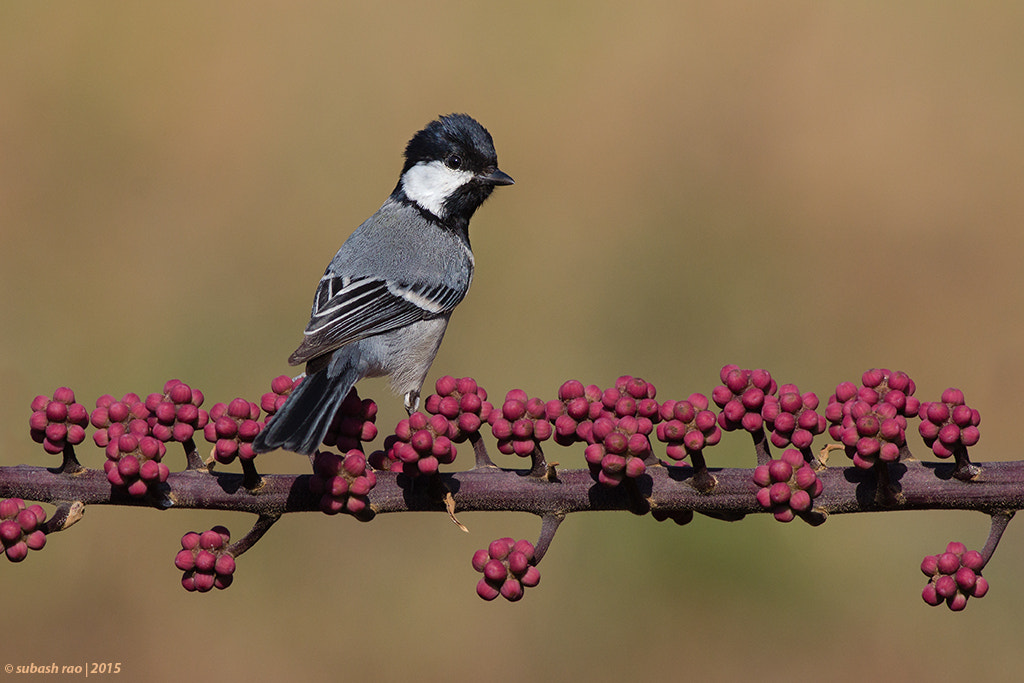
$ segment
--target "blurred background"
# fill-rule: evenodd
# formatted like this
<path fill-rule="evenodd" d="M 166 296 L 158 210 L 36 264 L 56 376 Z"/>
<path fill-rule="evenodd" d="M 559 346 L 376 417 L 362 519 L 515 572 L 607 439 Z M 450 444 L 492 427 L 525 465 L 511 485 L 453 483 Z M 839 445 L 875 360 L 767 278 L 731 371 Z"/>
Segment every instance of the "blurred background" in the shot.
<path fill-rule="evenodd" d="M 407 138 L 438 114 L 465 110 L 489 128 L 514 187 L 499 189 L 472 221 L 478 272 L 428 378 L 472 375 L 498 400 L 514 387 L 550 399 L 565 378 L 606 385 L 627 372 L 651 380 L 665 399 L 710 392 L 724 363 L 760 368 L 823 397 L 872 366 L 902 369 L 915 378 L 922 401 L 958 385 L 984 418 L 975 460 L 1017 460 L 1023 358 L 1024 148 L 1023 11 L 1017 3 L 781 3 L 575 2 L 463 3 L 4 3 L 0 19 L 0 464 L 56 464 L 27 434 L 32 397 L 68 385 L 90 409 L 99 395 L 154 392 L 173 376 L 205 391 L 208 405 L 240 396 L 258 400 L 300 339 L 317 280 L 338 245 L 394 188 Z M 240 538 L 253 520 L 245 515 L 98 508 L 21 564 L 0 566 L 4 664 L 122 661 L 120 680 L 346 679 L 451 681 L 486 675 L 490 680 L 753 679 L 772 681 L 819 675 L 835 680 L 1010 679 L 1018 675 L 1024 532 L 1013 524 L 986 574 L 993 589 L 958 615 L 922 603 L 919 561 L 956 539 L 980 549 L 989 529 L 983 514 L 947 512 L 838 516 L 816 529 L 760 517 L 732 524 L 701 518 L 682 528 L 623 513 L 570 516 L 541 566 L 542 582 L 518 604 L 480 601 L 470 555 L 501 535 L 536 540 L 540 520 L 509 513 L 465 514 L 466 535 L 440 514 L 383 516 L 368 524 L 316 514 L 287 516 L 240 561 L 234 586 L 214 594 L 186 594 L 172 563 L 182 533 L 224 523 Z M 750 466 L 749 439 L 729 434 L 708 456 L 711 466 Z M 382 433 L 401 416 L 401 404 L 380 380 L 359 387 L 380 403 Z M 259 460 L 263 471 L 302 471 L 299 456 L 270 453 Z M 583 466 L 582 451 L 549 447 L 549 457 L 567 467 Z M 98 468 L 103 455 L 86 444 L 81 459 Z"/>

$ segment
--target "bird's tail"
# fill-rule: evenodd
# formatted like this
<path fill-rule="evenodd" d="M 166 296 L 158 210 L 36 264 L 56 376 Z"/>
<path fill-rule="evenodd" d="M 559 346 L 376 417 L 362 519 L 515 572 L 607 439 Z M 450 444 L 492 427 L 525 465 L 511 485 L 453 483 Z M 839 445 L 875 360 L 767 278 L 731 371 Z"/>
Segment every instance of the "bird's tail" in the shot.
<path fill-rule="evenodd" d="M 312 455 L 322 442 L 339 408 L 359 377 L 347 362 L 339 371 L 332 362 L 326 367 L 306 376 L 288 397 L 280 409 L 257 436 L 253 444 L 253 450 L 259 454 L 279 448 L 304 455 Z"/>

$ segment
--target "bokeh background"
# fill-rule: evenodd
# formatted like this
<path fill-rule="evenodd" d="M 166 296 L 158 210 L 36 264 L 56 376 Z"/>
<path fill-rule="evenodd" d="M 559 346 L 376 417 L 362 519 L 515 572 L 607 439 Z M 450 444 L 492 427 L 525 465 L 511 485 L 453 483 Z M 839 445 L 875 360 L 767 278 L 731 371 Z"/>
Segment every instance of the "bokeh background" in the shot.
<path fill-rule="evenodd" d="M 300 339 L 316 281 L 339 244 L 394 187 L 407 138 L 439 113 L 469 111 L 489 128 L 514 187 L 499 189 L 473 220 L 478 272 L 429 377 L 472 375 L 498 399 L 513 386 L 546 398 L 568 377 L 605 385 L 626 372 L 654 381 L 662 398 L 710 392 L 724 363 L 763 368 L 823 397 L 872 366 L 907 370 L 926 401 L 955 384 L 984 416 L 976 460 L 1017 459 L 1023 360 L 1024 147 L 1023 12 L 1018 3 L 701 3 L 592 1 L 548 3 L 3 3 L 0 21 L 0 464 L 53 462 L 27 436 L 31 397 L 67 384 L 89 408 L 101 393 L 150 392 L 176 376 L 206 391 L 208 403 L 261 395 Z M 820 529 L 759 518 L 732 524 L 701 518 L 684 528 L 622 513 L 571 516 L 541 566 L 542 582 L 518 604 L 484 603 L 475 595 L 471 553 L 501 535 L 535 539 L 540 523 L 528 514 L 465 514 L 466 535 L 439 514 L 384 516 L 367 525 L 316 514 L 287 516 L 244 558 L 230 590 L 197 596 L 181 590 L 172 561 L 182 532 L 224 523 L 240 538 L 252 519 L 231 514 L 91 508 L 82 523 L 18 565 L 1 566 L 2 663 L 122 661 L 120 680 L 467 680 L 790 680 L 818 675 L 833 680 L 1009 680 L 1020 674 L 1024 541 L 1013 524 L 989 569 L 990 595 L 957 615 L 922 603 L 919 560 L 955 539 L 980 548 L 988 519 L 973 512 L 834 516 Z M 750 465 L 749 440 L 733 435 L 708 454 L 712 465 Z M 400 417 L 400 404 L 379 380 L 360 387 L 380 402 L 382 432 Z M 266 471 L 296 471 L 305 463 L 286 453 L 260 457 Z M 581 467 L 582 452 L 555 450 L 551 459 Z M 98 467 L 102 455 L 85 447 L 83 460 Z"/>

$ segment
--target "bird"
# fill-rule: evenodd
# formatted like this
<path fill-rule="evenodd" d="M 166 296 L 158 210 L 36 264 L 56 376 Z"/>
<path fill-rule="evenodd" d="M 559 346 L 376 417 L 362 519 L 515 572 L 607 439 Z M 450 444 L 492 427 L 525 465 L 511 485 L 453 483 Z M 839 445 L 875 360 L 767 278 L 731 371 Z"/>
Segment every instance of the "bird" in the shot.
<path fill-rule="evenodd" d="M 305 364 L 305 375 L 256 438 L 252 449 L 257 453 L 280 449 L 311 456 L 323 441 L 337 411 L 354 385 L 363 378 L 389 376 L 392 391 L 404 397 L 404 406 L 410 415 L 418 409 L 421 388 L 438 350 L 453 310 L 465 298 L 473 278 L 475 263 L 468 232 L 470 219 L 496 187 L 515 184 L 513 178 L 499 169 L 492 135 L 470 115 L 456 113 L 437 117 L 411 138 L 404 151 L 404 163 L 397 185 L 379 209 L 350 234 L 327 267 L 315 291 L 310 318 L 300 345 L 288 358 L 291 365 Z"/>

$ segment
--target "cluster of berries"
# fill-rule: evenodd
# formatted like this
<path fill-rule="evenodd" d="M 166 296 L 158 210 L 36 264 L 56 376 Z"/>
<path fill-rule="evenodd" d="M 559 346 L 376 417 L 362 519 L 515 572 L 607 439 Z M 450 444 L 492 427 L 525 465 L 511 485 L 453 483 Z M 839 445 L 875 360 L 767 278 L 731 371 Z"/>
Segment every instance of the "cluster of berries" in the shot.
<path fill-rule="evenodd" d="M 385 439 L 383 450 L 376 451 L 369 456 L 369 462 L 374 469 L 404 473 L 409 476 L 429 475 L 438 472 L 439 465 L 452 463 L 456 456 L 456 447 L 449 435 L 450 425 L 447 417 L 439 414 L 430 416 L 422 412 L 415 412 L 407 418 L 400 420 L 393 434 Z"/>
<path fill-rule="evenodd" d="M 376 473 L 367 467 L 367 459 L 360 450 L 353 449 L 344 455 L 331 452 L 317 452 L 314 458 L 313 468 L 314 472 L 309 484 L 310 492 L 320 496 L 320 507 L 326 514 L 336 514 L 343 511 L 358 516 L 366 510 L 369 504 L 367 495 L 376 483 Z"/>
<path fill-rule="evenodd" d="M 260 406 L 242 398 L 235 398 L 229 404 L 217 403 L 210 409 L 209 420 L 204 429 L 204 435 L 207 441 L 214 444 L 213 455 L 218 462 L 225 464 L 233 462 L 236 457 L 249 461 L 255 457 L 252 444 L 263 426 L 259 421 L 260 413 Z"/>
<path fill-rule="evenodd" d="M 817 412 L 819 398 L 812 392 L 801 393 L 795 384 L 784 384 L 778 388 L 778 395 L 766 394 L 761 412 L 766 427 L 770 432 L 769 440 L 775 447 L 784 448 L 791 445 L 799 449 L 809 449 L 815 436 L 824 433 L 826 428 L 826 418 Z"/>
<path fill-rule="evenodd" d="M 477 550 L 472 559 L 473 568 L 484 575 L 477 585 L 477 594 L 485 600 L 492 600 L 500 595 L 512 602 L 517 601 L 523 597 L 525 588 L 537 586 L 541 577 L 534 563 L 535 548 L 532 543 L 525 540 L 516 541 L 507 537 L 490 542 L 488 549 Z"/>
<path fill-rule="evenodd" d="M 522 457 L 531 456 L 539 443 L 550 438 L 552 434 L 552 424 L 547 418 L 546 403 L 538 398 L 529 398 L 524 390 L 514 389 L 508 392 L 500 409 L 491 411 L 487 420 L 497 441 L 498 452 L 508 455 L 515 454 Z"/>
<path fill-rule="evenodd" d="M 554 441 L 560 445 L 566 446 L 579 442 L 591 442 L 593 421 L 600 417 L 605 411 L 602 401 L 602 390 L 596 385 L 585 386 L 579 381 L 571 380 L 563 383 L 558 390 L 558 399 L 546 402 L 546 416 L 554 425 Z"/>
<path fill-rule="evenodd" d="M 666 443 L 666 454 L 675 461 L 681 461 L 691 454 L 702 452 L 704 447 L 716 445 L 720 440 L 722 433 L 714 414 L 709 408 L 708 398 L 696 392 L 687 399 L 679 401 L 668 400 L 660 406 L 659 414 L 662 421 L 656 426 L 656 435 L 659 440 Z"/>
<path fill-rule="evenodd" d="M 922 403 L 920 407 L 920 418 L 919 433 L 937 457 L 947 458 L 953 455 L 958 449 L 970 447 L 977 443 L 980 437 L 978 426 L 980 422 L 980 413 L 965 404 L 963 392 L 958 389 L 950 388 L 943 392 L 940 401 Z"/>
<path fill-rule="evenodd" d="M 26 506 L 25 501 L 19 498 L 11 498 L 0 501 L 0 543 L 8 561 L 19 562 L 25 559 L 29 550 L 40 550 L 46 544 L 46 536 L 41 527 L 47 518 L 45 512 L 39 504 Z"/>
<path fill-rule="evenodd" d="M 558 399 L 547 402 L 545 409 L 547 422 L 554 423 L 554 440 L 563 446 L 582 441 L 588 444 L 585 455 L 592 474 L 597 481 L 607 486 L 616 486 L 625 479 L 638 477 L 646 471 L 646 460 L 654 459 L 649 437 L 660 418 L 655 386 L 645 380 L 626 375 L 618 378 L 613 387 L 602 390 L 595 385 L 584 386 L 580 381 L 571 380 L 562 384 L 558 392 Z"/>
<path fill-rule="evenodd" d="M 149 413 L 147 420 L 151 434 L 162 442 L 174 441 L 183 443 L 193 438 L 195 431 L 204 429 L 209 420 L 209 414 L 200 408 L 204 400 L 204 394 L 175 378 L 165 383 L 162 393 L 151 393 L 146 397 L 145 406 Z"/>
<path fill-rule="evenodd" d="M 947 545 L 945 553 L 925 557 L 921 565 L 921 570 L 930 579 L 921 596 L 928 605 L 936 606 L 945 602 L 950 610 L 957 611 L 964 609 L 969 597 L 981 598 L 988 592 L 989 584 L 980 574 L 985 562 L 980 552 L 972 550 L 968 551 L 963 543 L 952 542 Z"/>
<path fill-rule="evenodd" d="M 77 445 L 85 439 L 85 431 L 89 418 L 88 412 L 82 404 L 76 402 L 73 391 L 65 386 L 56 390 L 52 398 L 42 395 L 35 397 L 31 404 L 30 431 L 33 440 L 42 444 L 47 453 L 58 454 L 62 452 L 66 444 Z"/>
<path fill-rule="evenodd" d="M 723 383 L 712 391 L 711 398 L 721 410 L 718 417 L 719 426 L 726 431 L 743 429 L 751 433 L 758 433 L 763 428 L 764 420 L 761 412 L 767 396 L 774 395 L 778 387 L 768 371 L 761 369 L 742 369 L 732 363 L 723 367 L 720 373 L 720 379 Z"/>
<path fill-rule="evenodd" d="M 823 485 L 812 467 L 806 463 L 800 451 L 794 448 L 789 448 L 784 451 L 779 459 L 772 459 L 768 463 L 754 468 L 753 481 L 760 487 L 756 494 L 757 502 L 765 509 L 771 512 L 777 520 L 784 522 L 792 521 L 799 513 L 810 511 L 813 499 L 820 495 L 823 489 Z"/>
<path fill-rule="evenodd" d="M 213 588 L 224 589 L 231 584 L 236 565 L 234 557 L 228 549 L 230 534 L 224 526 L 216 526 L 202 533 L 190 532 L 184 535 L 181 540 L 182 549 L 175 556 L 175 566 L 184 572 L 181 584 L 187 591 L 207 592 Z"/>
<path fill-rule="evenodd" d="M 906 444 L 907 418 L 917 416 L 921 403 L 913 396 L 916 386 L 906 373 L 884 369 L 872 369 L 863 374 L 860 389 L 851 382 L 841 383 L 829 399 L 825 415 L 830 425 L 829 434 L 844 445 L 846 453 L 859 468 L 869 469 L 877 462 L 895 462 Z"/>
<path fill-rule="evenodd" d="M 450 376 L 443 376 L 436 381 L 435 386 L 436 393 L 429 396 L 424 403 L 425 410 L 434 415 L 443 415 L 449 422 L 449 436 L 454 443 L 462 443 L 473 434 L 478 433 L 483 423 L 488 421 L 494 406 L 487 401 L 487 392 L 470 377 L 456 379 Z"/>
<path fill-rule="evenodd" d="M 110 484 L 125 489 L 132 497 L 144 497 L 168 479 L 169 469 L 161 460 L 167 451 L 164 442 L 153 436 L 149 420 L 152 414 L 137 394 L 129 393 L 119 400 L 105 394 L 97 400 L 97 407 L 91 412 L 90 422 L 97 430 L 93 436 L 95 443 L 105 449 L 107 460 L 103 465 Z"/>

